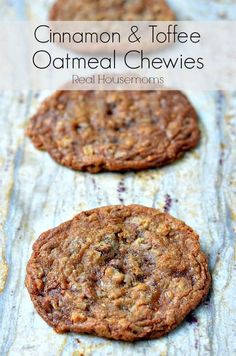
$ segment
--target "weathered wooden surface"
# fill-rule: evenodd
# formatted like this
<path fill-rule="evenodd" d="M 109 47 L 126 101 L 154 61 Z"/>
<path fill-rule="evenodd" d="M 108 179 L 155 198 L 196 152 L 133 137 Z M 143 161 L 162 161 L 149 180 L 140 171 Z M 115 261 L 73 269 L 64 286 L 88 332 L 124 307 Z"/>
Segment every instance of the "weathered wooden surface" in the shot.
<path fill-rule="evenodd" d="M 137 173 L 91 175 L 87 173 L 74 172 L 58 165 L 45 153 L 36 150 L 24 134 L 25 123 L 47 93 L 23 93 L 5 92 L 0 95 L 0 291 L 0 355 L 52 356 L 57 355 L 113 355 L 117 356 L 156 355 L 183 355 L 189 352 L 193 355 L 236 355 L 236 248 L 235 244 L 236 230 L 236 95 L 225 93 L 188 93 L 200 116 L 202 131 L 202 141 L 197 149 L 189 153 L 177 163 L 161 169 Z M 81 210 L 104 205 L 138 203 L 165 209 L 190 225 L 199 233 L 203 250 L 208 254 L 213 280 L 213 286 L 209 299 L 194 312 L 178 329 L 159 340 L 145 341 L 132 344 L 110 341 L 91 336 L 77 335 L 58 335 L 38 316 L 34 309 L 24 285 L 25 267 L 31 252 L 32 243 L 41 232 L 70 218 Z M 6 1 L 0 0 L 0 16 L 5 18 L 45 18 L 49 1 Z M 196 12 L 190 17 L 196 19 L 204 12 L 204 18 L 218 16 L 222 10 L 222 2 L 211 3 L 215 10 L 208 14 L 202 10 L 209 7 L 209 1 L 189 1 L 188 7 L 185 1 L 172 0 L 173 5 L 181 14 L 181 4 L 183 8 L 181 19 L 189 15 L 194 7 Z"/>

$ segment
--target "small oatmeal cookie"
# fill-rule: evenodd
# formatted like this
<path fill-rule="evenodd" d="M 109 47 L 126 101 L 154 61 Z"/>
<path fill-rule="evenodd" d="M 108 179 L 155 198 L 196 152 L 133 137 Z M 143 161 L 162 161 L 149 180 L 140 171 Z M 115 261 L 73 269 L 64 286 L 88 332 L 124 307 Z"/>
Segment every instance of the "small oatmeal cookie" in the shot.
<path fill-rule="evenodd" d="M 76 170 L 84 170 L 94 173 L 101 171 L 117 171 L 138 170 L 161 166 L 177 159 L 182 156 L 184 152 L 196 146 L 200 138 L 200 132 L 196 112 L 186 97 L 179 91 L 118 91 L 114 92 L 106 91 L 59 91 L 44 101 L 36 114 L 32 117 L 28 126 L 27 133 L 36 147 L 47 151 L 56 162 Z"/>
<path fill-rule="evenodd" d="M 113 21 L 123 20 L 130 21 L 138 21 L 142 20 L 151 21 L 175 21 L 175 15 L 168 5 L 165 0 L 87 0 L 57 0 L 52 7 L 50 12 L 49 19 L 51 21 L 98 21 L 102 20 Z"/>

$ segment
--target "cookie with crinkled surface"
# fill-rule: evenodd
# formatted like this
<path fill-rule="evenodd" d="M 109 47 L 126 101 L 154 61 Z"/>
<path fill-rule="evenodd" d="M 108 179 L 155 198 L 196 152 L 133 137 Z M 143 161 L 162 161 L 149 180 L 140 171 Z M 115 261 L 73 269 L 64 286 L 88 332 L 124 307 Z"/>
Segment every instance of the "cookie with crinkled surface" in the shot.
<path fill-rule="evenodd" d="M 27 133 L 36 147 L 47 151 L 56 162 L 76 170 L 86 170 L 93 173 L 101 171 L 117 171 L 138 170 L 156 167 L 172 162 L 182 156 L 185 152 L 198 144 L 200 137 L 200 132 L 196 112 L 186 97 L 179 91 L 118 91 L 114 92 L 106 91 L 59 91 L 44 101 L 36 114 L 32 117 L 28 126 Z"/>
<path fill-rule="evenodd" d="M 111 1 L 103 0 L 86 0 L 88 1 L 80 0 L 57 0 L 52 7 L 50 13 L 49 20 L 54 21 L 87 21 L 85 20 L 96 21 L 104 20 L 113 21 L 117 20 L 138 21 L 142 20 L 151 21 L 149 20 L 158 21 L 175 21 L 175 15 L 168 5 L 165 0 L 109 0 Z"/>
<path fill-rule="evenodd" d="M 27 266 L 26 285 L 35 307 L 44 320 L 59 333 L 68 332 L 89 333 L 113 339 L 130 341 L 160 337 L 173 329 L 199 304 L 209 291 L 210 279 L 206 257 L 200 248 L 198 235 L 184 223 L 161 211 L 138 205 L 128 206 L 109 206 L 82 212 L 70 220 L 49 231 L 43 233 L 34 244 L 32 255 Z"/>

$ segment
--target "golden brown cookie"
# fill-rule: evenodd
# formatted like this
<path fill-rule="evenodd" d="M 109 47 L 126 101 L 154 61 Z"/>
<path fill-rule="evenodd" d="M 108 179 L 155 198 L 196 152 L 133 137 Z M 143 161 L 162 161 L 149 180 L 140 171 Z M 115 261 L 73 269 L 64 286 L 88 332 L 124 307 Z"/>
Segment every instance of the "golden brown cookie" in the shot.
<path fill-rule="evenodd" d="M 117 171 L 138 170 L 161 166 L 177 159 L 182 156 L 184 152 L 196 146 L 199 141 L 200 135 L 197 116 L 192 106 L 186 97 L 180 91 L 159 91 L 118 91 L 114 92 L 104 91 L 59 91 L 44 102 L 36 114 L 30 121 L 26 134 L 31 138 L 36 147 L 47 151 L 58 163 L 77 170 L 86 170 L 93 173 L 101 171 Z"/>
<path fill-rule="evenodd" d="M 80 213 L 70 220 L 49 231 L 43 233 L 34 244 L 33 251 L 27 267 L 26 285 L 35 307 L 44 320 L 59 333 L 71 331 L 81 333 L 89 333 L 108 338 L 131 341 L 146 338 L 157 338 L 167 333 L 176 327 L 190 311 L 196 308 L 209 291 L 210 281 L 206 257 L 200 250 L 198 235 L 189 227 L 182 222 L 158 210 L 137 205 L 128 206 L 108 206 Z"/>
<path fill-rule="evenodd" d="M 93 21 L 106 20 L 110 21 L 115 20 L 137 21 L 141 20 L 166 21 L 174 21 L 175 17 L 173 12 L 167 4 L 165 0 L 89 0 L 57 0 L 50 11 L 49 20 L 54 21 L 71 21 L 75 20 L 79 21 L 88 20 Z"/>

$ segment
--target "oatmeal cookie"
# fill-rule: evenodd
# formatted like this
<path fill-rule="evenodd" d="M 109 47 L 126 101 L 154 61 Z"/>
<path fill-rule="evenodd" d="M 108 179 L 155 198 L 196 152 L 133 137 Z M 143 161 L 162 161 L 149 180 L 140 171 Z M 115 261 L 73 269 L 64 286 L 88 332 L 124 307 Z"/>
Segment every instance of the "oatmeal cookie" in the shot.
<path fill-rule="evenodd" d="M 37 113 L 32 117 L 28 126 L 27 133 L 36 147 L 47 151 L 56 162 L 76 170 L 85 170 L 94 173 L 101 171 L 117 171 L 138 170 L 161 166 L 177 159 L 182 156 L 184 152 L 196 146 L 200 138 L 200 134 L 196 112 L 186 97 L 179 91 L 169 91 L 162 90 L 158 91 L 59 91 L 42 103 Z"/>
<path fill-rule="evenodd" d="M 175 21 L 175 16 L 173 12 L 167 4 L 165 0 L 109 0 L 111 1 L 103 0 L 61 0 L 57 0 L 52 7 L 50 12 L 49 19 L 51 21 L 98 21 L 102 20 L 113 21 L 123 20 L 130 21 L 138 21 L 142 20 L 151 21 Z"/>
<path fill-rule="evenodd" d="M 113 339 L 131 341 L 142 339 L 158 338 L 172 330 L 184 319 L 187 314 L 197 306 L 208 293 L 210 284 L 207 260 L 200 248 L 198 235 L 184 223 L 161 211 L 138 205 L 128 206 L 108 206 L 80 213 L 71 220 L 43 233 L 34 244 L 33 251 L 27 267 L 26 285 L 35 307 L 44 320 L 59 333 L 68 332 L 89 333 Z"/>

